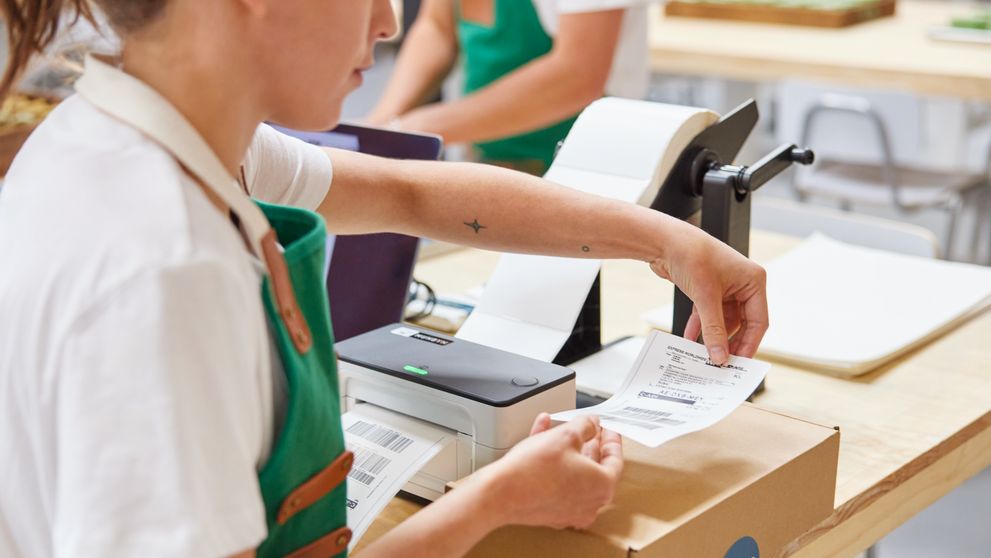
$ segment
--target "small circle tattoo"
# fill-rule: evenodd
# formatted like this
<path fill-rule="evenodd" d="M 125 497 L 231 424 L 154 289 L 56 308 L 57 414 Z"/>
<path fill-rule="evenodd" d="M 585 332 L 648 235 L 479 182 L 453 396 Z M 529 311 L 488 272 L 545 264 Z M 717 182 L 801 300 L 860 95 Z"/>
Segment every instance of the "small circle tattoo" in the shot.
<path fill-rule="evenodd" d="M 583 245 L 582 247 L 582 251 L 586 253 L 590 252 L 590 247 L 586 245 Z"/>

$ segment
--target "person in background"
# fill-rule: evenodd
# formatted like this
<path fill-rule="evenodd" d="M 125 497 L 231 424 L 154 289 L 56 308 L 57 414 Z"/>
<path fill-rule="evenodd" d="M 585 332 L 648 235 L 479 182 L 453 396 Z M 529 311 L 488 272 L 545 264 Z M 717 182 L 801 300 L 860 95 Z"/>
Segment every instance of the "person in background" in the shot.
<path fill-rule="evenodd" d="M 369 124 L 439 134 L 448 143 L 474 143 L 476 159 L 540 175 L 550 166 L 558 143 L 565 138 L 580 110 L 604 94 L 635 98 L 644 97 L 647 85 L 647 45 L 646 10 L 639 0 L 425 0 L 399 54 L 393 76 L 382 97 L 368 119 Z M 460 56 L 463 60 L 464 97 L 454 101 L 426 104 L 452 70 Z"/>

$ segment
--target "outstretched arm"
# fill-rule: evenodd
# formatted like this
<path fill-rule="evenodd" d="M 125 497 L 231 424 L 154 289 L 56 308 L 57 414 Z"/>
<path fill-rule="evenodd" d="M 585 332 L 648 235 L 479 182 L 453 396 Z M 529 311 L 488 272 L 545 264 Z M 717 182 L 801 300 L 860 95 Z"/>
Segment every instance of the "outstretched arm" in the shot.
<path fill-rule="evenodd" d="M 636 259 L 648 263 L 656 274 L 675 283 L 695 302 L 697 313 L 690 321 L 685 335 L 692 338 L 702 335 L 714 362 L 724 363 L 730 353 L 753 356 L 768 325 L 763 269 L 697 228 L 648 208 L 582 193 L 521 173 L 479 164 L 388 160 L 355 153 L 330 151 L 335 167 L 334 185 L 319 210 L 325 216 L 330 232 L 347 234 L 392 231 L 493 250 L 571 257 Z"/>

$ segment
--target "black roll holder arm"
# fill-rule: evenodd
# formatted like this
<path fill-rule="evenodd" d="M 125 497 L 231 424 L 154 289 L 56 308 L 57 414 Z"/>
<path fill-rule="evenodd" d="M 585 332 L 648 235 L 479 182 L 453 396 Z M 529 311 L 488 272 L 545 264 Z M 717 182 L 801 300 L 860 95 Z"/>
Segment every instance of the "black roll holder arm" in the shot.
<path fill-rule="evenodd" d="M 749 256 L 751 201 L 753 192 L 793 164 L 810 165 L 814 160 L 814 153 L 810 150 L 793 145 L 782 145 L 752 166 L 739 166 L 731 164 L 756 124 L 758 116 L 756 101 L 749 100 L 695 137 L 686 148 L 663 184 L 651 207 L 681 219 L 698 223 L 696 216 L 701 212 L 701 228 L 717 239 L 727 244 L 745 256 Z M 672 333 L 682 336 L 692 311 L 692 302 L 680 289 L 676 289 Z"/>
<path fill-rule="evenodd" d="M 750 167 L 730 165 L 757 124 L 759 116 L 756 101 L 749 100 L 698 134 L 683 151 L 663 183 L 650 208 L 699 225 L 704 230 L 744 255 L 749 256 L 750 209 L 751 193 L 794 163 L 811 164 L 814 158 L 812 151 L 791 145 L 782 146 Z M 603 349 L 601 341 L 600 279 L 597 278 L 580 313 L 572 334 L 554 360 L 558 364 L 566 366 Z M 692 310 L 692 301 L 676 288 L 672 333 L 682 336 Z M 696 219 L 701 212 L 701 223 Z"/>

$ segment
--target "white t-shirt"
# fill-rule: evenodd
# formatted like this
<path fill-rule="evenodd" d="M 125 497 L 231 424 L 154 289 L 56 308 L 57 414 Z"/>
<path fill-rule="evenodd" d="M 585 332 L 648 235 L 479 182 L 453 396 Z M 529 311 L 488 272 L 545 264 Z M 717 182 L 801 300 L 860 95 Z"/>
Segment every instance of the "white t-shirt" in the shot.
<path fill-rule="evenodd" d="M 134 129 L 106 115 L 78 96 L 64 101 L 29 139 L 9 172 L 0 200 L 0 539 L 0 557 L 225 556 L 254 547 L 267 535 L 257 473 L 270 451 L 280 406 L 280 372 L 260 298 L 260 264 L 249 255 L 239 234 L 167 152 Z M 261 125 L 245 161 L 246 182 L 255 198 L 313 208 L 326 196 L 334 171 L 325 152 Z"/>
<path fill-rule="evenodd" d="M 627 8 L 610 75 L 606 88 L 607 95 L 639 99 L 646 97 L 649 82 L 648 53 L 647 0 L 532 0 L 545 31 L 553 37 L 558 33 L 560 16 L 566 14 L 600 11 L 623 8 Z"/>

